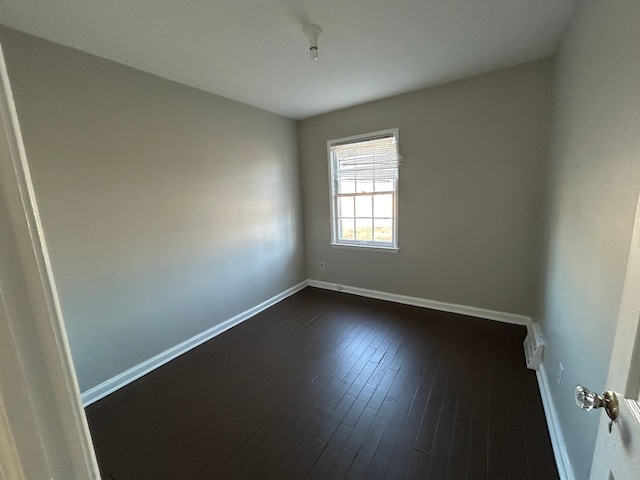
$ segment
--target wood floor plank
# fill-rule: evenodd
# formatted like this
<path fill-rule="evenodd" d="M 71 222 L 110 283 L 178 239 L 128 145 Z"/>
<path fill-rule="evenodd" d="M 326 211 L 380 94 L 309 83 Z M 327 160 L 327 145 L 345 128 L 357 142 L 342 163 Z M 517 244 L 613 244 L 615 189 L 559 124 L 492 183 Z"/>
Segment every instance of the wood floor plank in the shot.
<path fill-rule="evenodd" d="M 344 478 L 355 456 L 354 452 L 345 447 L 343 447 L 338 455 L 326 476 L 324 480 L 340 480 Z"/>
<path fill-rule="evenodd" d="M 348 426 L 354 427 L 363 413 L 375 390 L 375 387 L 366 383 L 358 393 L 356 399 L 344 416 L 341 422 Z"/>
<path fill-rule="evenodd" d="M 363 436 L 352 440 L 351 444 L 357 453 L 349 469 L 348 473 L 350 478 L 361 478 L 372 477 L 381 473 L 374 470 L 371 465 L 377 451 L 385 430 L 390 419 L 397 401 L 387 396 L 384 402 L 375 413 L 367 431 Z"/>
<path fill-rule="evenodd" d="M 487 379 L 485 369 L 480 367 L 476 372 L 476 378 L 474 384 L 472 409 L 471 428 L 468 449 L 469 449 L 467 469 L 467 480 L 483 480 L 487 479 L 487 435 L 488 411 L 489 407 Z"/>
<path fill-rule="evenodd" d="M 423 480 L 427 473 L 428 466 L 429 460 L 428 455 L 415 449 L 411 451 L 411 455 L 410 460 L 406 474 L 404 478 L 407 480 Z"/>
<path fill-rule="evenodd" d="M 327 444 L 315 437 L 308 447 L 287 478 L 291 480 L 303 479 L 307 477 L 308 473 L 319 457 Z"/>
<path fill-rule="evenodd" d="M 352 429 L 351 428 L 341 424 L 334 435 L 330 440 L 312 467 L 307 477 L 312 480 L 317 480 L 324 479 L 328 473 L 341 450 L 345 441 L 348 437 Z"/>
<path fill-rule="evenodd" d="M 472 407 L 474 376 L 477 368 L 467 360 L 460 375 L 460 383 L 456 408 L 456 412 L 450 456 L 447 471 L 446 480 L 463 480 L 467 478 L 467 471 L 470 443 L 469 445 L 472 423 Z"/>
<path fill-rule="evenodd" d="M 444 396 L 441 406 L 433 444 L 426 478 L 430 480 L 445 479 L 451 454 L 451 447 L 458 404 L 457 399 L 460 383 L 460 378 L 456 373 L 455 365 L 448 379 Z"/>
<path fill-rule="evenodd" d="M 506 428 L 504 416 L 505 408 L 505 395 L 499 378 L 501 374 L 499 365 L 493 365 L 489 370 L 488 398 L 489 406 L 487 418 L 488 425 L 487 446 L 488 444 L 487 468 L 488 478 L 508 478 L 507 447 L 507 443 Z"/>
<path fill-rule="evenodd" d="M 397 442 L 386 472 L 385 479 L 391 480 L 399 478 L 403 478 L 409 467 L 422 417 L 433 387 L 433 382 L 440 363 L 439 352 L 434 348 L 427 348 L 426 359 L 420 377 L 420 382 L 406 414 L 403 419 L 398 419 L 401 428 Z"/>
<path fill-rule="evenodd" d="M 407 370 L 410 370 L 401 390 L 395 391 L 390 391 L 391 395 L 388 398 L 395 398 L 397 402 L 391 416 L 389 423 L 386 427 L 368 471 L 375 471 L 377 476 L 383 479 L 386 473 L 391 464 L 392 457 L 397 445 L 404 421 L 411 407 L 420 383 L 422 370 L 422 361 L 415 361 L 410 365 L 405 363 Z M 398 463 L 396 466 L 401 468 L 403 475 L 406 468 Z"/>

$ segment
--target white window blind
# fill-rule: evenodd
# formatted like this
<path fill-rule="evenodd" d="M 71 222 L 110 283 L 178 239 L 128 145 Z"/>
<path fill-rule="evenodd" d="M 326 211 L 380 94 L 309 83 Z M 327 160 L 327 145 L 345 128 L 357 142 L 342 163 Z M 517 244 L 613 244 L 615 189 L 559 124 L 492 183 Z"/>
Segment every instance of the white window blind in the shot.
<path fill-rule="evenodd" d="M 386 180 L 394 180 L 398 178 L 398 170 L 401 161 L 395 135 L 391 134 L 376 138 L 372 138 L 367 140 L 331 145 L 330 150 L 336 163 L 334 170 L 335 180 L 358 181 L 368 182 Z"/>

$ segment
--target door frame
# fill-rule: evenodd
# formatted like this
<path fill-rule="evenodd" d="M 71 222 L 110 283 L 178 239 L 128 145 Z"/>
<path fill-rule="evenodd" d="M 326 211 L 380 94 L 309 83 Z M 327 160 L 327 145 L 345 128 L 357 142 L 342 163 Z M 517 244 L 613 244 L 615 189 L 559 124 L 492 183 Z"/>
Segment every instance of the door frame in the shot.
<path fill-rule="evenodd" d="M 82 403 L 39 216 L 5 61 L 0 43 L 0 360 L 0 479 L 58 478 L 100 480 L 100 475 Z"/>

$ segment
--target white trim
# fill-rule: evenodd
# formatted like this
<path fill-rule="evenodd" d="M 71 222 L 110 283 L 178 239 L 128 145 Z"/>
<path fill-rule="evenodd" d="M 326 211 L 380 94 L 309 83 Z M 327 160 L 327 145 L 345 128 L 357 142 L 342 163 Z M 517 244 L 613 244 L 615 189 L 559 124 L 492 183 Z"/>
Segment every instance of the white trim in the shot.
<path fill-rule="evenodd" d="M 82 393 L 82 400 L 85 407 L 101 399 L 181 355 L 235 326 L 241 323 L 303 289 L 309 284 L 306 280 L 265 301 L 190 338 L 131 368 Z"/>
<path fill-rule="evenodd" d="M 544 411 L 550 436 L 555 459 L 559 474 L 561 480 L 576 480 L 573 471 L 568 455 L 566 446 L 554 404 L 550 394 L 548 378 L 543 362 L 536 373 Z"/>
<path fill-rule="evenodd" d="M 360 140 L 365 140 L 388 135 L 395 137 L 399 158 L 402 159 L 400 148 L 399 131 L 399 127 L 379 131 L 344 137 L 327 141 L 328 168 L 330 201 L 331 239 L 330 246 L 339 248 L 364 249 L 355 247 L 367 247 L 373 250 L 378 249 L 385 249 L 389 253 L 399 253 L 399 247 L 398 235 L 399 213 L 399 182 L 397 177 L 393 183 L 393 241 L 392 245 L 382 245 L 372 242 L 364 244 L 360 244 L 356 242 L 340 241 L 338 238 L 338 222 L 336 204 L 336 183 L 334 173 L 335 163 L 331 151 L 331 147 L 336 144 L 356 142 Z M 400 169 L 398 169 L 398 177 L 400 173 Z"/>
<path fill-rule="evenodd" d="M 384 292 L 314 280 L 308 280 L 309 286 L 330 290 L 339 291 L 356 295 L 399 303 L 453 313 L 526 326 L 529 331 L 532 323 L 531 318 L 527 316 L 455 304 L 420 298 Z"/>
<path fill-rule="evenodd" d="M 337 284 L 308 279 L 298 284 L 254 307 L 243 312 L 143 362 L 87 391 L 82 394 L 83 404 L 87 406 L 130 383 L 175 358 L 296 293 L 309 286 L 404 304 L 513 324 L 526 326 L 528 330 L 532 331 L 532 319 L 527 316 L 449 303 Z M 536 374 L 555 459 L 561 480 L 575 480 L 562 433 L 560 429 L 555 408 L 549 392 L 548 379 L 543 363 L 536 372 Z"/>
<path fill-rule="evenodd" d="M 640 424 L 640 404 L 637 400 L 624 398 L 623 401 L 627 403 L 626 404 L 636 422 Z"/>
<path fill-rule="evenodd" d="M 367 133 L 358 134 L 350 136 L 334 139 L 327 141 L 327 146 L 353 143 L 362 140 L 372 139 L 395 136 L 397 140 L 399 128 L 398 127 Z"/>
<path fill-rule="evenodd" d="M 341 243 L 332 243 L 329 245 L 333 248 L 352 250 L 367 251 L 372 251 L 385 253 L 398 254 L 399 252 L 399 248 L 393 247 L 384 247 L 372 245 L 353 244 Z"/>
<path fill-rule="evenodd" d="M 515 324 L 524 325 L 530 330 L 531 319 L 525 316 L 441 302 L 419 298 L 335 284 L 313 280 L 306 280 L 256 306 L 251 308 L 188 339 L 82 393 L 82 400 L 85 407 L 101 399 L 181 355 L 290 296 L 308 286 L 312 286 L 329 290 L 341 291 L 367 297 L 391 301 L 416 306 Z"/>
<path fill-rule="evenodd" d="M 272 306 L 308 286 L 350 293 L 362 296 L 427 308 L 526 326 L 530 329 L 531 319 L 525 316 L 441 302 L 419 298 L 364 289 L 357 287 L 346 286 L 313 280 L 306 280 L 256 306 L 249 309 L 186 340 L 82 393 L 82 399 L 85 407 L 101 399 L 177 357 Z"/>

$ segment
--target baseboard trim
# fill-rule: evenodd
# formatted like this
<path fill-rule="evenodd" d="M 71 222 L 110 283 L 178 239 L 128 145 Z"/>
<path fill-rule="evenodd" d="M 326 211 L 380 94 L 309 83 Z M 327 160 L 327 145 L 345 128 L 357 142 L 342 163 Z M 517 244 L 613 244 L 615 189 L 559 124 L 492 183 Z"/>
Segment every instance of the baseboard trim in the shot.
<path fill-rule="evenodd" d="M 575 478 L 572 467 L 570 463 L 564 438 L 558 422 L 557 413 L 552 399 L 550 393 L 548 377 L 543 362 L 536 371 L 537 378 L 540 392 L 553 450 L 559 474 L 561 480 L 575 480 Z"/>
<path fill-rule="evenodd" d="M 241 323 L 308 286 L 308 281 L 306 280 L 263 302 L 194 336 L 135 366 L 86 391 L 81 394 L 83 405 L 86 407 L 110 394 L 159 367 L 227 330 Z"/>
<path fill-rule="evenodd" d="M 514 324 L 523 325 L 531 329 L 532 319 L 527 316 L 461 305 L 349 286 L 308 279 L 249 309 L 190 338 L 86 391 L 81 394 L 83 405 L 86 407 L 205 342 L 309 286 L 404 304 Z M 555 408 L 551 398 L 547 375 L 543 364 L 541 364 L 536 374 L 555 459 L 561 480 L 575 480 L 562 433 L 560 429 Z"/>
<path fill-rule="evenodd" d="M 532 319 L 527 316 L 461 305 L 442 302 L 433 300 L 390 293 L 350 286 L 336 284 L 314 280 L 308 280 L 308 285 L 313 287 L 353 294 L 366 297 L 437 310 L 446 312 L 459 314 L 497 321 L 514 324 L 523 325 L 529 330 L 532 324 Z"/>

